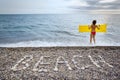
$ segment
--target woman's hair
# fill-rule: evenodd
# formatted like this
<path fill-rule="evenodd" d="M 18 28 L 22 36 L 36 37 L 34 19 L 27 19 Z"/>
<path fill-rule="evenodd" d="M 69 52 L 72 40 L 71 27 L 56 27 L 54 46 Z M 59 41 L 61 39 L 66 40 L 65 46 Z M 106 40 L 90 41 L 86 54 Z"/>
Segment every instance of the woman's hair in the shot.
<path fill-rule="evenodd" d="M 97 21 L 95 20 L 93 20 L 92 24 L 95 25 Z"/>

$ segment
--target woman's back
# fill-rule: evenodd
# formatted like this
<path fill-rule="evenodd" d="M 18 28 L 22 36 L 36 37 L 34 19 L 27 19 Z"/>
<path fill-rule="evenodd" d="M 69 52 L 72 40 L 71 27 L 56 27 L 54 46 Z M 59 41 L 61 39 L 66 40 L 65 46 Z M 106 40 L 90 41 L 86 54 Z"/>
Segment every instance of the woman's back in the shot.
<path fill-rule="evenodd" d="M 92 23 L 91 28 L 91 32 L 97 32 L 95 30 L 97 26 L 98 25 L 93 25 Z"/>

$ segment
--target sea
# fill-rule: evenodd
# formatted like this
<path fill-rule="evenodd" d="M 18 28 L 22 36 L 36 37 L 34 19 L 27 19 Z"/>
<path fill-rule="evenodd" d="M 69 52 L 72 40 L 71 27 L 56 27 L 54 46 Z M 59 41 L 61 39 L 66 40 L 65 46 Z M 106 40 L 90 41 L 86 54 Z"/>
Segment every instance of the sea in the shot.
<path fill-rule="evenodd" d="M 80 13 L 78 14 L 0 14 L 0 47 L 46 47 L 65 46 L 120 46 L 120 14 L 92 14 L 84 13 Z M 96 43 L 94 44 L 90 44 L 90 33 L 80 33 L 78 30 L 78 26 L 81 24 L 86 24 L 90 25 L 91 24 L 93 20 L 97 20 L 97 24 L 102 24 L 106 23 L 107 25 L 107 32 L 105 33 L 96 33 Z"/>

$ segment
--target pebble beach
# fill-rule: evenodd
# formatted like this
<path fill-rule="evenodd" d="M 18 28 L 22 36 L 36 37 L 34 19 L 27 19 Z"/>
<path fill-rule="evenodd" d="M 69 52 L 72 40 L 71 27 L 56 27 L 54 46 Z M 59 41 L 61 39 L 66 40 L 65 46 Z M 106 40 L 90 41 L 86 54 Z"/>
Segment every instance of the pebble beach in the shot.
<path fill-rule="evenodd" d="M 120 78 L 120 47 L 109 47 L 105 46 L 107 47 L 37 47 L 35 48 L 31 47 L 11 48 L 0 48 L 0 80 L 119 80 Z"/>

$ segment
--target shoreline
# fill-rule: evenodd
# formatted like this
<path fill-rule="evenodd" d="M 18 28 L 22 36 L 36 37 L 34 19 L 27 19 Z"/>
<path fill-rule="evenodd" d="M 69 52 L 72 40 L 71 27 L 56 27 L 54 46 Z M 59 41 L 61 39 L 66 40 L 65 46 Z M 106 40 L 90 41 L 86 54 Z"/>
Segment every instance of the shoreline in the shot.
<path fill-rule="evenodd" d="M 105 47 L 117 47 L 115 48 L 119 47 L 120 47 L 120 46 L 40 46 L 34 47 L 30 47 L 26 46 L 28 47 L 0 47 L 1 48 L 66 48 L 64 47 L 71 48 L 85 48 L 83 47 L 89 48 L 96 47 L 100 48 Z"/>

